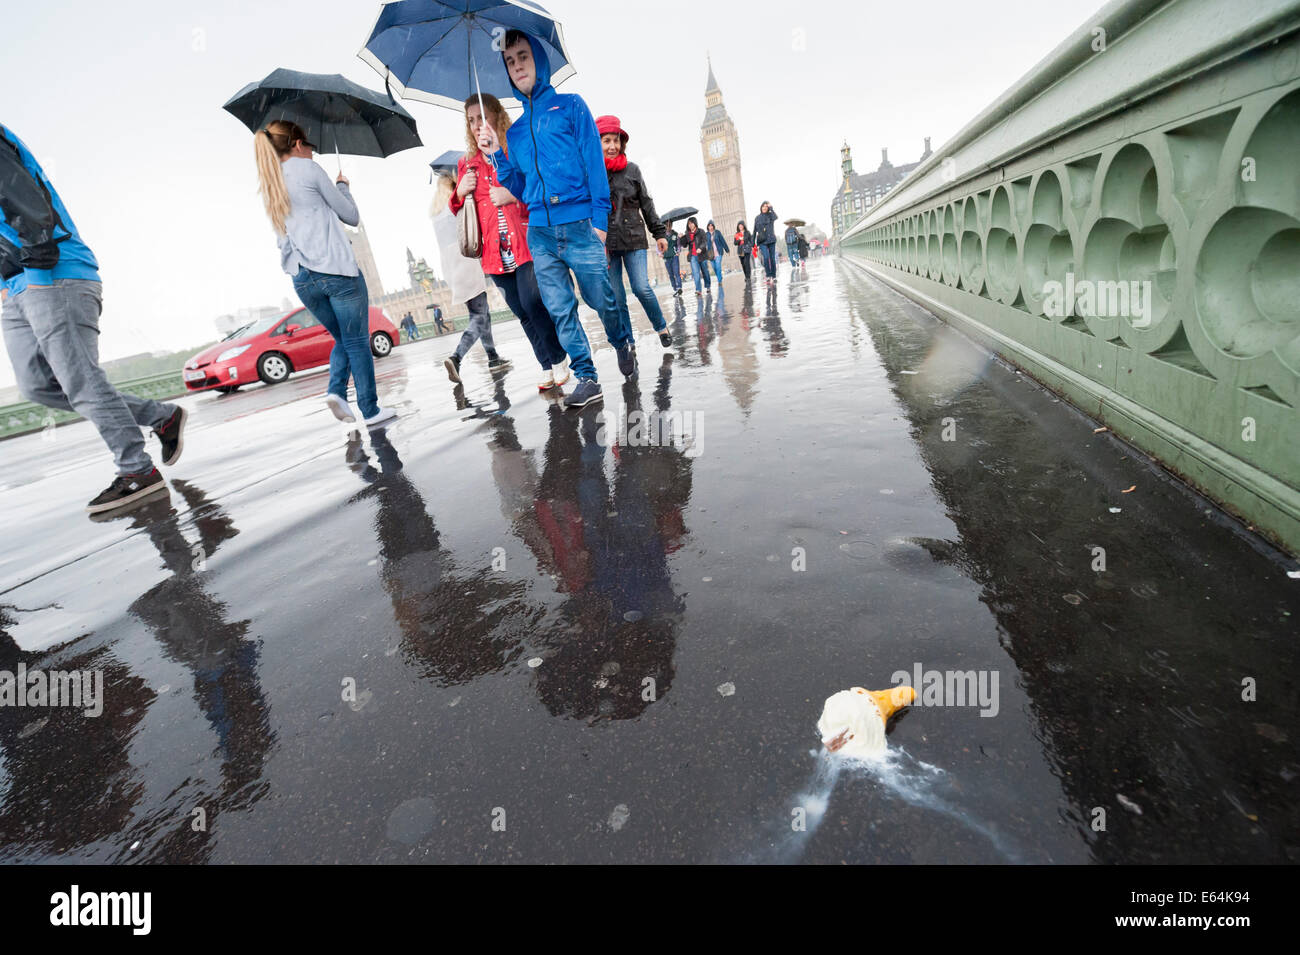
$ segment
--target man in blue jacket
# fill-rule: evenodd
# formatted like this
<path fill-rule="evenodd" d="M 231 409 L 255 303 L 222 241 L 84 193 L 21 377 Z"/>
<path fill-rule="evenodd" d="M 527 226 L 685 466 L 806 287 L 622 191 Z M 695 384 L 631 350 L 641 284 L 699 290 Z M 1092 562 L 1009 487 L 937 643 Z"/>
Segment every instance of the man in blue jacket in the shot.
<path fill-rule="evenodd" d="M 117 392 L 98 363 L 98 325 L 103 295 L 96 258 L 81 238 L 56 191 L 26 146 L 8 129 L 0 125 L 0 295 L 4 341 L 22 396 L 50 408 L 76 412 L 93 423 L 114 455 L 119 474 L 111 485 L 86 505 L 92 514 L 112 510 L 167 489 L 146 450 L 140 427 L 152 427 L 161 442 L 164 466 L 174 464 L 181 454 L 186 411 L 180 407 Z"/>
<path fill-rule="evenodd" d="M 502 186 L 525 203 L 529 211 L 528 241 L 543 302 L 556 324 L 557 336 L 570 357 L 578 385 L 564 404 L 577 408 L 602 399 L 588 340 L 578 320 L 578 307 L 569 270 L 576 274 L 580 295 L 600 316 L 610 343 L 616 348 L 620 372 L 630 378 L 637 370 L 630 323 L 624 323 L 611 284 L 604 244 L 610 209 L 608 180 L 599 134 L 589 108 L 579 95 L 559 94 L 550 84 L 550 60 L 541 43 L 514 29 L 505 35 L 501 53 L 512 83 L 523 103 L 523 115 L 507 130 L 508 157 L 496 139 L 490 123 L 482 124 L 480 148 L 495 151 L 494 159 Z"/>

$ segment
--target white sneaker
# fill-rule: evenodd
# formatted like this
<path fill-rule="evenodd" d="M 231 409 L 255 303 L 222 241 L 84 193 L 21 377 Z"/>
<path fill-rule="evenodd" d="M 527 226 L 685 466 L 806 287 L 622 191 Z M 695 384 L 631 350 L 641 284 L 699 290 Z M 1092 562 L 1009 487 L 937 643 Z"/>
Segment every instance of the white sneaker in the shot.
<path fill-rule="evenodd" d="M 556 383 L 552 367 L 544 370 L 538 385 L 540 391 L 550 390 L 556 386 Z"/>
<path fill-rule="evenodd" d="M 368 427 L 373 427 L 398 418 L 397 412 L 390 408 L 380 406 L 374 416 L 364 419 L 364 424 Z"/>
<path fill-rule="evenodd" d="M 331 393 L 326 395 L 326 404 L 337 419 L 344 422 L 353 422 L 356 420 L 348 403 L 345 399 Z"/>
<path fill-rule="evenodd" d="M 562 385 L 568 381 L 570 377 L 570 371 L 568 365 L 568 358 L 562 360 L 559 364 L 553 366 L 551 370 L 554 378 L 554 384 L 557 386 Z"/>

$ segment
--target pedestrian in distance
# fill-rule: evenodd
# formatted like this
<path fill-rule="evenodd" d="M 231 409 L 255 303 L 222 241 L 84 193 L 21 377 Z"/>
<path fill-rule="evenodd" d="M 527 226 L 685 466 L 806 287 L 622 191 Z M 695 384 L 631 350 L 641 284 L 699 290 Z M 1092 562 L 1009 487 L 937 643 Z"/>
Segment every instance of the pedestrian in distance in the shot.
<path fill-rule="evenodd" d="M 433 310 L 433 317 L 437 334 L 443 334 L 451 330 L 443 320 L 443 313 L 441 307 L 435 303 Z"/>
<path fill-rule="evenodd" d="M 549 57 L 540 43 L 517 30 L 510 30 L 503 37 L 502 57 L 513 87 L 520 95 L 524 111 L 507 132 L 509 155 L 502 149 L 490 124 L 482 125 L 479 147 L 493 150 L 500 181 L 529 208 L 528 244 L 533 254 L 538 285 L 578 382 L 565 407 L 581 407 L 603 398 L 587 339 L 579 320 L 570 269 L 576 278 L 580 295 L 600 316 L 608 341 L 616 350 L 620 372 L 629 379 L 637 371 L 631 328 L 623 323 L 610 279 L 605 249 L 610 204 L 608 179 L 594 118 L 581 96 L 559 93 L 552 87 Z"/>
<path fill-rule="evenodd" d="M 798 238 L 798 251 L 800 259 L 801 267 L 806 270 L 806 263 L 809 257 L 809 245 L 805 236 L 799 233 Z"/>
<path fill-rule="evenodd" d="M 110 384 L 98 360 L 99 321 L 102 308 L 102 284 L 95 256 L 81 236 L 55 188 L 25 144 L 9 129 L 0 125 L 0 297 L 4 341 L 20 393 L 29 400 L 49 408 L 76 412 L 93 424 L 112 453 L 118 473 L 110 485 L 85 505 L 88 512 L 101 514 L 166 491 L 167 486 L 145 448 L 141 428 L 150 426 L 161 443 L 163 465 L 176 464 L 182 452 L 187 413 L 184 408 L 120 392 Z"/>
<path fill-rule="evenodd" d="M 721 232 L 716 227 L 713 220 L 709 220 L 706 227 L 709 239 L 712 245 L 712 250 L 715 254 L 712 260 L 713 267 L 719 286 L 720 296 L 722 289 L 722 258 L 729 252 L 730 248 Z"/>
<path fill-rule="evenodd" d="M 369 333 L 369 296 L 343 225 L 358 226 L 360 213 L 351 195 L 349 180 L 340 172 L 334 182 L 312 157 L 316 147 L 307 141 L 305 132 L 296 123 L 276 119 L 254 135 L 256 164 L 264 206 L 276 233 L 283 271 L 290 276 L 300 301 L 336 341 L 330 356 L 326 403 L 337 419 L 347 422 L 356 421 L 347 400 L 348 379 L 352 378 L 358 407 L 368 428 L 396 418 L 396 411 L 379 405 Z"/>
<path fill-rule="evenodd" d="M 469 96 L 465 101 L 467 154 L 457 164 L 458 185 L 448 204 L 452 215 L 459 214 L 468 196 L 474 196 L 482 238 L 481 268 L 501 292 L 512 312 L 519 319 L 542 371 L 538 386 L 541 391 L 551 390 L 568 380 L 567 356 L 559 341 L 554 321 L 543 303 L 535 274 L 535 265 L 527 243 L 528 211 L 498 180 L 496 171 L 478 147 L 478 134 L 485 122 L 493 127 L 498 139 L 503 141 L 511 121 L 495 95 Z"/>
<path fill-rule="evenodd" d="M 674 290 L 674 296 L 678 297 L 682 296 L 682 279 L 679 261 L 679 237 L 670 224 L 666 233 L 666 248 L 663 253 L 664 263 L 669 276 L 670 283 Z"/>
<path fill-rule="evenodd" d="M 734 235 L 734 246 L 744 274 L 746 287 L 751 284 L 754 249 L 754 238 L 743 219 L 736 223 L 736 231 Z"/>
<path fill-rule="evenodd" d="M 658 251 L 663 254 L 668 248 L 667 230 L 659 218 L 639 167 L 627 159 L 626 147 L 629 137 L 616 116 L 608 115 L 597 118 L 596 125 L 601 137 L 612 206 L 606 245 L 611 281 L 623 323 L 630 328 L 631 322 L 623 276 L 625 268 L 633 292 L 645 311 L 664 348 L 672 347 L 672 338 L 656 296 L 650 287 L 648 275 L 646 229 L 655 238 Z"/>
<path fill-rule="evenodd" d="M 792 273 L 799 267 L 800 258 L 799 239 L 799 234 L 794 226 L 788 226 L 784 236 L 787 253 L 791 265 Z"/>
<path fill-rule="evenodd" d="M 776 250 L 777 236 L 775 226 L 777 215 L 769 202 L 765 201 L 761 204 L 760 213 L 756 216 L 753 229 L 755 242 L 760 252 L 767 281 L 770 283 L 775 281 L 777 272 L 777 254 Z"/>
<path fill-rule="evenodd" d="M 697 297 L 702 296 L 701 285 L 702 279 L 704 289 L 711 291 L 711 281 L 708 264 L 714 253 L 714 246 L 706 233 L 699 229 L 696 217 L 690 217 L 687 221 L 686 228 L 680 244 L 689 260 Z"/>
<path fill-rule="evenodd" d="M 451 382 L 461 384 L 460 369 L 463 358 L 475 343 L 481 341 L 488 358 L 489 372 L 493 374 L 507 370 L 511 362 L 497 354 L 493 340 L 485 274 L 478 261 L 461 255 L 457 219 L 448 206 L 457 188 L 457 181 L 447 174 L 439 174 L 430 212 L 444 275 L 451 286 L 452 302 L 465 304 L 469 314 L 469 321 L 454 351 L 443 362 Z"/>

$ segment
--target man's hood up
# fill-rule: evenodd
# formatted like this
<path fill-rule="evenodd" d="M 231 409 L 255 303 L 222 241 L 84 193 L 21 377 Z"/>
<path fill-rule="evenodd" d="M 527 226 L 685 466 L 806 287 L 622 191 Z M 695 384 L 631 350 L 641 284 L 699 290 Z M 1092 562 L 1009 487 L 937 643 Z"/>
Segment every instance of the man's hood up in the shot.
<path fill-rule="evenodd" d="M 536 76 L 531 95 L 533 99 L 549 87 L 552 73 L 548 55 L 544 47 L 537 39 L 530 35 L 526 35 L 536 66 Z M 517 94 L 521 102 L 527 107 L 529 97 L 524 95 L 514 84 L 513 78 L 510 78 L 510 84 Z M 501 53 L 503 67 L 505 64 L 505 53 L 503 49 Z M 509 78 L 509 71 L 507 67 L 507 75 Z"/>

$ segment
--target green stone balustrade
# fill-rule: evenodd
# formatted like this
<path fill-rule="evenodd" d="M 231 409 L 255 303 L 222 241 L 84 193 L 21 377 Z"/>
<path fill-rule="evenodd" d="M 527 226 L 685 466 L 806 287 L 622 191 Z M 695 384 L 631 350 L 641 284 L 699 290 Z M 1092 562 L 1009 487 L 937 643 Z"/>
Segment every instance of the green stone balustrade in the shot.
<path fill-rule="evenodd" d="M 895 189 L 839 241 L 840 253 L 1054 389 L 1290 552 L 1300 552 L 1300 1 L 1146 0 L 1110 3 Z M 1092 288 L 1100 294 L 1061 309 L 1060 288 Z M 1120 306 L 1132 289 L 1150 291 Z"/>

